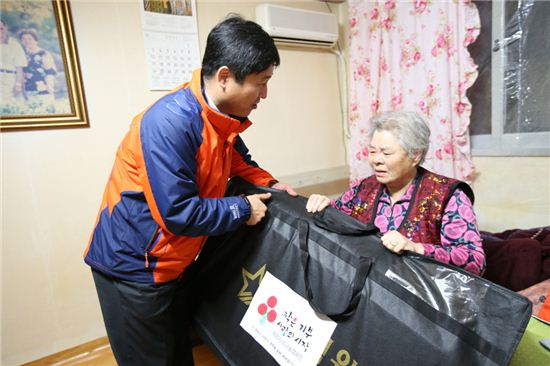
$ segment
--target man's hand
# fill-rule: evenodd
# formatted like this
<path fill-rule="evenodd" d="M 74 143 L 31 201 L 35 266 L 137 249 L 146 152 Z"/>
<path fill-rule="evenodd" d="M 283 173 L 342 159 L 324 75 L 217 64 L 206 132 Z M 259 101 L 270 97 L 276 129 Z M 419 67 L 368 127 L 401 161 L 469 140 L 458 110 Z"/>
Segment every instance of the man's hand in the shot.
<path fill-rule="evenodd" d="M 251 212 L 250 217 L 245 224 L 249 225 L 255 225 L 262 220 L 266 213 L 268 207 L 263 203 L 271 198 L 271 193 L 264 193 L 262 194 L 257 194 L 246 196 L 250 204 Z"/>
<path fill-rule="evenodd" d="M 289 194 L 292 196 L 297 196 L 297 194 L 293 188 L 287 184 L 286 183 L 278 182 L 272 186 L 270 187 L 279 190 L 284 190 Z"/>

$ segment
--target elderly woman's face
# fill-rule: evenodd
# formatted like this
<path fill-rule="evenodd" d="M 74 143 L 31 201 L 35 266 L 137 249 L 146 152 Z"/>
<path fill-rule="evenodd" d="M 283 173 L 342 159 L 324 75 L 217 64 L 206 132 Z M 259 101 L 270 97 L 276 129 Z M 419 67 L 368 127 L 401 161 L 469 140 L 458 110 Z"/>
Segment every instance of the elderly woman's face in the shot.
<path fill-rule="evenodd" d="M 407 153 L 399 144 L 398 140 L 392 132 L 384 130 L 374 131 L 369 147 L 368 159 L 378 181 L 383 184 L 400 183 L 403 179 L 407 180 L 416 173 L 416 165 L 414 160 L 409 157 Z"/>
<path fill-rule="evenodd" d="M 36 46 L 37 46 L 37 42 L 34 37 L 30 34 L 23 34 L 20 39 L 21 40 L 21 44 L 27 49 L 31 49 Z"/>

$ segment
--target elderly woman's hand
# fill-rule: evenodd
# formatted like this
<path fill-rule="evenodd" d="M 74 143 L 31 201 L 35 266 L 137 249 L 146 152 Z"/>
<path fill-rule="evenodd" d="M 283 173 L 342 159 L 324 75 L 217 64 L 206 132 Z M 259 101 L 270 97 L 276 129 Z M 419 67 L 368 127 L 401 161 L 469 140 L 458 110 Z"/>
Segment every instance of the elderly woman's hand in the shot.
<path fill-rule="evenodd" d="M 306 210 L 309 212 L 313 213 L 321 211 L 327 207 L 330 203 L 330 199 L 327 197 L 323 195 L 316 194 L 312 194 L 308 199 L 306 206 Z"/>
<path fill-rule="evenodd" d="M 420 254 L 424 254 L 424 249 L 422 244 L 415 243 L 411 241 L 397 231 L 389 231 L 383 235 L 381 239 L 384 246 L 389 250 L 395 253 L 400 254 L 404 251 L 411 251 Z"/>

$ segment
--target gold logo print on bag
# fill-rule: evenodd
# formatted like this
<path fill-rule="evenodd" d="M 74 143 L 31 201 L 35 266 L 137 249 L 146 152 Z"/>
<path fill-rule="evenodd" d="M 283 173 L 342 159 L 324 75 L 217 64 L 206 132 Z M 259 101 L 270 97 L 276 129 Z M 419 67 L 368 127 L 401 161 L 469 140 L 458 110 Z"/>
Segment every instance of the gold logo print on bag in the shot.
<path fill-rule="evenodd" d="M 264 264 L 257 272 L 253 273 L 249 272 L 248 270 L 243 267 L 242 268 L 243 286 L 237 295 L 242 302 L 248 306 L 250 304 L 254 294 L 253 292 L 249 290 L 250 285 L 256 284 L 255 288 L 257 289 L 263 278 L 266 270 L 266 264 Z"/>

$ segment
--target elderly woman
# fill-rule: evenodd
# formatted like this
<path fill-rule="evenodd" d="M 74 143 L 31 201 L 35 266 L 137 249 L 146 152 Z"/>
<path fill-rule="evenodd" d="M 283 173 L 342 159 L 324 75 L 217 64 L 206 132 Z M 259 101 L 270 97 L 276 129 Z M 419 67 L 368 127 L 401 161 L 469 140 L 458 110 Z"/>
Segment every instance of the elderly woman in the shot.
<path fill-rule="evenodd" d="M 374 224 L 382 233 L 382 244 L 389 250 L 398 254 L 409 251 L 430 257 L 444 263 L 449 263 L 475 274 L 481 274 L 485 266 L 485 258 L 472 204 L 474 199 L 472 190 L 466 183 L 433 173 L 421 167 L 429 146 L 430 131 L 428 125 L 418 114 L 409 112 L 388 112 L 372 119 L 372 129 L 369 136 L 369 150 L 368 161 L 374 171 L 373 175 L 364 179 L 334 201 L 323 195 L 314 194 L 309 197 L 306 207 L 310 213 L 322 210 L 329 205 L 367 224 Z"/>

